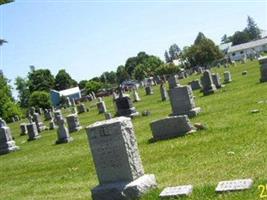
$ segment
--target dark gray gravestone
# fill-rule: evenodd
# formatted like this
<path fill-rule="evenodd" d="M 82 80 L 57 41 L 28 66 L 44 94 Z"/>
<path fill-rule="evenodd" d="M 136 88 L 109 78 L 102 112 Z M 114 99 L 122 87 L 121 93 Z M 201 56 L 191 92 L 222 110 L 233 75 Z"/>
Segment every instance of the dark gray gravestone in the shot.
<path fill-rule="evenodd" d="M 57 138 L 56 144 L 59 144 L 71 142 L 73 139 L 74 138 L 70 137 L 69 132 L 66 126 L 65 125 L 65 119 L 62 117 L 61 117 L 57 119 L 57 126 L 58 124 L 57 134 L 58 140 Z"/>
<path fill-rule="evenodd" d="M 112 119 L 94 123 L 86 128 L 88 139 L 94 162 L 98 178 L 100 184 L 98 186 L 91 190 L 93 200 L 130 199 L 135 199 L 139 198 L 150 189 L 156 187 L 155 175 L 145 175 L 138 149 L 133 127 L 131 119 L 126 117 L 118 117 Z"/>
<path fill-rule="evenodd" d="M 267 80 L 267 56 L 263 56 L 265 57 L 260 57 L 258 60 L 260 64 L 260 82 L 266 82 Z"/>
<path fill-rule="evenodd" d="M 201 78 L 201 83 L 203 87 L 203 93 L 204 95 L 208 95 L 214 93 L 216 91 L 216 87 L 213 82 L 212 78 L 211 73 L 209 70 L 205 70 L 202 77 Z"/>
<path fill-rule="evenodd" d="M 167 90 L 164 84 L 161 84 L 160 86 L 161 100 L 164 101 L 168 100 L 169 98 Z"/>
<path fill-rule="evenodd" d="M 132 100 L 131 101 L 130 97 L 121 95 L 115 100 L 117 111 L 116 116 L 124 116 L 133 117 L 139 115 L 139 113 L 138 113 L 133 105 Z"/>
<path fill-rule="evenodd" d="M 41 137 L 38 132 L 37 128 L 36 123 L 32 122 L 32 123 L 27 124 L 28 138 L 29 136 L 28 141 L 30 141 L 35 140 L 40 138 Z"/>
<path fill-rule="evenodd" d="M 66 117 L 69 131 L 70 133 L 81 130 L 82 129 L 82 125 L 81 127 L 80 124 L 78 116 L 75 114 L 71 114 Z"/>
<path fill-rule="evenodd" d="M 21 123 L 20 126 L 21 134 L 20 135 L 22 136 L 27 134 L 27 128 L 26 123 Z"/>

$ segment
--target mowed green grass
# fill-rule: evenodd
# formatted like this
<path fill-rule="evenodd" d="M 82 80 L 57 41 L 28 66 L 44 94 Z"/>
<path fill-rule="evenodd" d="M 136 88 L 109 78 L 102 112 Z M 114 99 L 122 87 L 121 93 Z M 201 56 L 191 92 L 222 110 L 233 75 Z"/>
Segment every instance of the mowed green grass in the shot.
<path fill-rule="evenodd" d="M 184 199 L 192 199 L 197 200 L 201 199 L 210 200 L 218 199 L 249 200 L 260 199 L 260 191 L 258 185 L 267 183 L 267 87 L 267 83 L 259 83 L 259 65 L 257 61 L 249 62 L 229 68 L 234 82 L 226 85 L 215 94 L 204 97 L 200 91 L 194 91 L 197 106 L 201 107 L 203 111 L 200 115 L 192 119 L 192 123 L 200 122 L 206 125 L 208 129 L 183 137 L 149 144 L 149 140 L 152 136 L 149 125 L 151 121 L 163 118 L 171 113 L 170 102 L 161 102 L 159 87 L 154 87 L 154 95 L 145 96 L 143 88 L 138 91 L 142 101 L 134 104 L 138 111 L 150 110 L 151 115 L 146 117 L 136 117 L 133 122 L 141 156 L 146 173 L 154 173 L 157 179 L 158 188 L 145 195 L 142 199 L 147 200 L 157 199 L 160 192 L 164 187 L 190 184 L 194 186 L 193 195 Z M 27 136 L 20 136 L 19 123 L 9 124 L 17 145 L 21 147 L 20 151 L 0 156 L 0 199 L 83 199 L 91 199 L 90 190 L 98 184 L 95 170 L 88 144 L 87 137 L 84 129 L 71 135 L 75 140 L 71 143 L 59 145 L 54 144 L 57 138 L 55 130 L 42 132 L 42 139 L 27 143 Z M 255 182 L 251 190 L 220 195 L 214 192 L 217 182 L 224 180 L 239 179 L 242 178 L 253 178 Z M 90 112 L 79 115 L 81 124 L 85 127 L 99 120 L 103 120 L 104 116 L 97 113 L 95 102 L 89 102 Z M 111 98 L 104 98 L 108 109 L 114 114 L 114 108 Z M 184 84 L 200 77 L 195 75 L 181 81 Z M 223 77 L 224 68 L 214 68 L 212 72 L 218 72 Z M 249 71 L 247 76 L 240 75 L 243 70 Z M 260 113 L 250 113 L 254 109 L 259 109 Z M 266 102 L 258 103 L 265 100 Z"/>

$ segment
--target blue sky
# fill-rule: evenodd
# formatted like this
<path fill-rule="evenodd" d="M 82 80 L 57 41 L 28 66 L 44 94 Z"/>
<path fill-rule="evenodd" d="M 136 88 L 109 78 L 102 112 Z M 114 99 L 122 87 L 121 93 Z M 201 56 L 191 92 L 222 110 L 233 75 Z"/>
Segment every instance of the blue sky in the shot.
<path fill-rule="evenodd" d="M 192 1 L 112 1 L 74 1 L 55 1 L 37 0 L 33 1 L 21 0 L 16 0 L 15 3 L 0 6 L 0 37 L 9 41 L 1 47 L 0 68 L 9 79 L 13 80 L 18 76 L 26 76 L 31 64 L 39 68 L 49 68 L 55 75 L 59 69 L 65 68 L 75 80 L 89 79 L 100 74 L 105 71 L 116 70 L 117 66 L 125 63 L 127 58 L 136 55 L 140 50 L 163 58 L 164 51 L 172 44 L 176 43 L 181 47 L 192 44 L 198 32 L 202 32 L 218 44 L 223 34 L 231 35 L 238 30 L 242 30 L 246 25 L 247 14 L 252 16 L 260 28 L 267 30 L 267 5 L 266 1 Z"/>

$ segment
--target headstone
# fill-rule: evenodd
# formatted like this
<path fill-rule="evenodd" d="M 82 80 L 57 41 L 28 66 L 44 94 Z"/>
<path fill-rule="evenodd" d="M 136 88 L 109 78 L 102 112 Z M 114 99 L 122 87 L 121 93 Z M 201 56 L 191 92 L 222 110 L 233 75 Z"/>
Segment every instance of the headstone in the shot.
<path fill-rule="evenodd" d="M 133 105 L 132 101 L 129 96 L 124 96 L 121 90 L 119 96 L 115 101 L 117 110 L 116 116 L 122 116 L 133 117 L 139 115 L 139 113 L 138 113 Z"/>
<path fill-rule="evenodd" d="M 242 71 L 242 75 L 245 76 L 243 75 L 247 75 L 247 71 Z"/>
<path fill-rule="evenodd" d="M 65 125 L 65 119 L 63 117 L 59 117 L 61 118 L 58 118 L 57 123 L 58 127 L 57 131 L 57 135 L 58 139 L 57 138 L 56 144 L 59 144 L 71 142 L 73 139 L 74 138 L 70 137 L 69 132 L 66 126 Z"/>
<path fill-rule="evenodd" d="M 108 112 L 104 113 L 105 117 L 106 120 L 111 119 L 112 119 L 112 114 L 110 113 L 106 113 Z"/>
<path fill-rule="evenodd" d="M 172 187 L 168 187 L 164 188 L 164 190 L 159 194 L 161 195 L 159 195 L 161 199 L 173 198 L 177 198 L 183 196 L 188 196 L 192 193 L 193 189 L 193 186 L 191 185 L 184 185 L 182 186 Z"/>
<path fill-rule="evenodd" d="M 170 114 L 174 116 L 177 115 L 188 115 L 189 117 L 193 117 L 197 115 L 201 110 L 200 107 L 196 107 L 192 90 L 190 86 L 179 86 L 181 87 L 177 87 L 170 89 L 169 93 L 171 104 L 172 110 L 172 114 Z"/>
<path fill-rule="evenodd" d="M 44 117 L 46 121 L 48 121 L 52 119 L 53 117 L 52 113 L 50 109 L 45 109 L 44 113 Z"/>
<path fill-rule="evenodd" d="M 204 95 L 208 95 L 214 93 L 216 91 L 216 87 L 213 82 L 212 78 L 211 73 L 209 70 L 205 70 L 202 77 L 201 78 L 201 83 L 203 87 L 203 93 Z"/>
<path fill-rule="evenodd" d="M 97 100 L 97 102 L 99 102 L 103 101 L 102 97 L 98 97 Z"/>
<path fill-rule="evenodd" d="M 76 106 L 76 103 L 74 98 L 71 98 L 71 102 L 72 106 Z"/>
<path fill-rule="evenodd" d="M 20 149 L 18 148 L 20 147 L 16 146 L 15 142 L 12 137 L 10 128 L 7 126 L 5 121 L 1 118 L 0 119 L 0 155 L 4 154 L 18 150 Z"/>
<path fill-rule="evenodd" d="M 190 82 L 190 85 L 193 91 L 194 90 L 202 89 L 202 86 L 199 80 L 194 80 Z"/>
<path fill-rule="evenodd" d="M 150 189 L 156 187 L 155 175 L 145 175 L 138 149 L 133 127 L 131 119 L 126 117 L 118 117 L 108 120 L 94 123 L 86 128 L 88 139 L 94 162 L 98 178 L 100 184 L 91 190 L 93 200 L 130 199 L 135 199 L 139 198 Z"/>
<path fill-rule="evenodd" d="M 29 113 L 33 116 L 35 112 L 35 107 L 30 107 Z"/>
<path fill-rule="evenodd" d="M 17 115 L 14 116 L 15 120 L 15 121 L 19 121 L 20 119 L 21 118 Z"/>
<path fill-rule="evenodd" d="M 171 89 L 179 86 L 178 76 L 176 75 L 171 75 L 170 77 L 169 75 L 168 81 L 169 85 L 169 89 Z"/>
<path fill-rule="evenodd" d="M 266 82 L 267 80 L 267 56 L 263 56 L 265 57 L 261 57 L 258 59 L 260 66 L 260 82 Z"/>
<path fill-rule="evenodd" d="M 16 120 L 15 117 L 13 117 L 11 118 L 13 123 L 17 121 Z"/>
<path fill-rule="evenodd" d="M 116 101 L 114 100 L 118 97 L 116 93 L 116 92 L 114 92 L 112 93 L 113 101 Z"/>
<path fill-rule="evenodd" d="M 91 92 L 92 95 L 95 100 L 96 98 L 96 96 L 94 92 Z"/>
<path fill-rule="evenodd" d="M 32 122 L 32 123 L 27 124 L 27 128 L 28 136 L 29 137 L 28 140 L 29 141 L 35 140 L 40 138 L 41 137 L 38 132 L 37 128 L 36 123 Z"/>
<path fill-rule="evenodd" d="M 27 128 L 26 123 L 21 123 L 20 126 L 21 133 L 19 134 L 22 136 L 27 134 Z"/>
<path fill-rule="evenodd" d="M 60 119 L 63 117 L 61 111 L 62 110 L 58 110 L 54 111 L 54 118 L 55 116 L 54 120 L 56 124 L 59 118 Z"/>
<path fill-rule="evenodd" d="M 38 112 L 41 116 L 43 112 L 42 108 L 38 108 L 37 110 L 37 114 Z"/>
<path fill-rule="evenodd" d="M 146 95 L 150 95 L 154 94 L 152 86 L 149 85 L 148 84 L 145 88 Z"/>
<path fill-rule="evenodd" d="M 85 106 L 86 105 L 82 103 L 78 105 L 77 106 L 78 114 L 80 114 L 86 112 L 87 112 L 87 110 Z"/>
<path fill-rule="evenodd" d="M 97 107 L 99 114 L 101 114 L 107 112 L 106 106 L 104 101 L 101 101 L 97 103 Z"/>
<path fill-rule="evenodd" d="M 38 132 L 40 132 L 44 130 L 46 129 L 44 128 L 46 128 L 44 124 L 41 120 L 41 118 L 39 114 L 40 113 L 34 113 L 33 118 L 33 120 L 36 124 Z"/>
<path fill-rule="evenodd" d="M 215 191 L 219 193 L 223 192 L 227 192 L 238 191 L 249 189 L 251 188 L 253 184 L 253 180 L 251 179 L 239 179 L 237 180 L 227 181 L 223 181 L 219 182 L 215 190 Z"/>
<path fill-rule="evenodd" d="M 160 86 L 161 100 L 164 101 L 168 100 L 169 98 L 167 90 L 164 84 L 161 84 Z"/>
<path fill-rule="evenodd" d="M 77 108 L 74 106 L 75 107 L 71 107 L 71 113 L 74 114 L 78 114 Z"/>
<path fill-rule="evenodd" d="M 232 79 L 230 71 L 225 71 L 224 74 L 224 83 L 229 83 L 233 80 Z"/>
<path fill-rule="evenodd" d="M 217 73 L 213 73 L 212 75 L 212 79 L 214 84 L 217 89 L 221 88 L 222 87 L 219 74 Z"/>
<path fill-rule="evenodd" d="M 66 117 L 69 131 L 70 133 L 81 130 L 82 129 L 82 125 L 81 127 L 80 124 L 78 116 L 75 114 L 71 114 Z"/>
<path fill-rule="evenodd" d="M 136 89 L 133 89 L 133 96 L 134 102 L 138 102 L 141 101 L 141 100 L 138 93 Z"/>
<path fill-rule="evenodd" d="M 49 129 L 52 130 L 56 129 L 57 127 L 53 119 L 49 122 Z"/>
<path fill-rule="evenodd" d="M 154 141 L 155 140 L 160 140 L 172 138 L 176 137 L 183 136 L 189 133 L 195 132 L 195 128 L 192 125 L 187 115 L 181 115 L 179 116 L 173 116 L 158 120 L 152 122 L 150 125 L 152 132 Z"/>
<path fill-rule="evenodd" d="M 72 104 L 69 97 L 67 97 L 67 106 L 71 106 Z"/>

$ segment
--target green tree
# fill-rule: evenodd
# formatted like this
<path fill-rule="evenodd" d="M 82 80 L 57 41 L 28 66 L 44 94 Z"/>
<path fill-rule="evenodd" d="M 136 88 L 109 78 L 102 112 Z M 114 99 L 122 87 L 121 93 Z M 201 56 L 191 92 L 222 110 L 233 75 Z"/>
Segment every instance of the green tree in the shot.
<path fill-rule="evenodd" d="M 168 52 L 166 50 L 164 53 L 165 60 L 166 62 L 167 63 L 171 62 L 171 59 Z"/>
<path fill-rule="evenodd" d="M 12 98 L 11 88 L 8 84 L 8 81 L 1 73 L 0 78 L 0 116 L 7 121 L 11 121 L 11 118 L 15 116 L 16 115 L 21 116 L 21 111 L 19 107 L 14 101 L 13 96 Z"/>
<path fill-rule="evenodd" d="M 181 52 L 181 51 L 177 44 L 174 44 L 170 46 L 169 49 L 169 56 L 171 61 L 176 60 L 174 59 L 178 59 L 179 55 Z"/>
<path fill-rule="evenodd" d="M 55 89 L 60 91 L 61 90 L 69 89 L 69 88 L 77 86 L 77 82 L 71 78 L 71 77 L 64 69 L 60 69 L 55 78 Z"/>
<path fill-rule="evenodd" d="M 25 78 L 20 77 L 18 76 L 15 80 L 16 89 L 18 92 L 18 96 L 20 100 L 20 106 L 25 108 L 29 106 L 29 104 L 28 106 L 30 94 L 28 80 Z"/>
<path fill-rule="evenodd" d="M 84 89 L 86 87 L 86 83 L 89 81 L 85 80 L 81 80 L 78 85 L 80 89 Z"/>
<path fill-rule="evenodd" d="M 121 66 L 118 66 L 116 74 L 117 78 L 117 80 L 119 84 L 126 80 L 129 80 L 130 78 L 130 76 L 123 65 L 119 65 Z"/>
<path fill-rule="evenodd" d="M 165 75 L 176 74 L 180 71 L 180 67 L 175 65 L 176 64 L 170 63 L 166 63 L 168 64 L 163 64 L 158 68 L 157 69 L 155 73 L 157 74 L 155 75 Z"/>
<path fill-rule="evenodd" d="M 250 41 L 250 37 L 248 33 L 249 32 L 243 31 L 237 31 L 237 33 L 236 31 L 232 37 L 232 45 L 236 45 L 248 42 Z"/>
<path fill-rule="evenodd" d="M 29 87 L 30 93 L 34 92 L 35 91 L 45 91 L 49 92 L 50 90 L 50 89 L 54 88 L 55 84 L 55 80 L 53 75 L 51 74 L 50 70 L 46 69 L 42 69 L 36 70 L 34 69 L 28 73 Z"/>
<path fill-rule="evenodd" d="M 198 45 L 201 41 L 205 41 L 206 37 L 205 36 L 202 32 L 199 32 L 194 42 L 194 45 Z"/>
<path fill-rule="evenodd" d="M 0 0 L 0 5 L 2 5 L 8 3 L 14 2 L 14 0 Z"/>
<path fill-rule="evenodd" d="M 139 64 L 138 66 L 137 64 L 137 68 L 136 66 L 133 73 L 135 79 L 139 81 L 140 81 L 144 80 L 147 75 L 146 71 L 145 70 L 145 66 L 143 64 Z"/>
<path fill-rule="evenodd" d="M 109 72 L 106 72 L 102 73 L 102 75 L 100 77 L 101 82 L 110 84 L 114 84 L 118 82 L 117 81 L 116 73 L 113 71 Z"/>
<path fill-rule="evenodd" d="M 254 40 L 262 38 L 261 37 L 261 32 L 257 25 L 252 17 L 248 16 L 247 21 L 247 26 L 244 31 L 245 32 L 248 34 L 250 40 Z"/>
<path fill-rule="evenodd" d="M 29 106 L 32 106 L 41 108 L 45 109 L 46 108 L 50 108 L 52 105 L 50 97 L 50 94 L 48 92 L 42 91 L 34 91 L 30 96 L 29 102 Z"/>
<path fill-rule="evenodd" d="M 91 80 L 87 82 L 85 88 L 88 95 L 90 92 L 95 92 L 95 93 L 100 89 L 103 87 L 103 83 L 92 80 Z"/>

